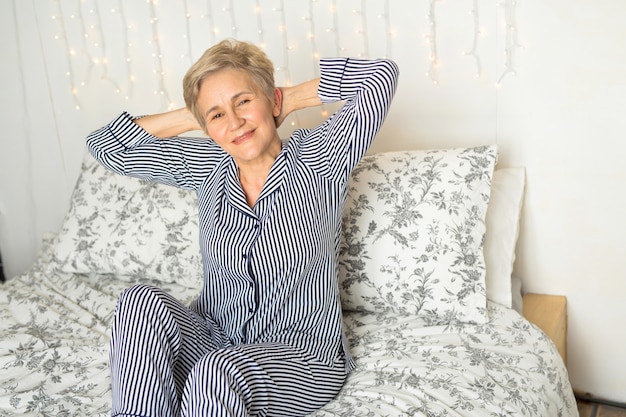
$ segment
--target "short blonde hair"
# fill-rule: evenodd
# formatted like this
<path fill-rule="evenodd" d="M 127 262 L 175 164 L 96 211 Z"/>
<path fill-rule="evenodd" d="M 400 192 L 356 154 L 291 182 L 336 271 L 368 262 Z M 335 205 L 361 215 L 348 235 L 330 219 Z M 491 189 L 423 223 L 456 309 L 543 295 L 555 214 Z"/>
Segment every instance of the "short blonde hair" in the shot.
<path fill-rule="evenodd" d="M 189 69 L 183 79 L 183 93 L 186 106 L 191 112 L 199 123 L 202 129 L 206 131 L 206 126 L 204 117 L 197 105 L 197 100 L 202 83 L 210 74 L 226 69 L 235 69 L 247 72 L 263 93 L 273 102 L 275 86 L 273 64 L 262 50 L 254 44 L 247 42 L 228 39 L 222 41 L 207 49 L 204 53 Z"/>

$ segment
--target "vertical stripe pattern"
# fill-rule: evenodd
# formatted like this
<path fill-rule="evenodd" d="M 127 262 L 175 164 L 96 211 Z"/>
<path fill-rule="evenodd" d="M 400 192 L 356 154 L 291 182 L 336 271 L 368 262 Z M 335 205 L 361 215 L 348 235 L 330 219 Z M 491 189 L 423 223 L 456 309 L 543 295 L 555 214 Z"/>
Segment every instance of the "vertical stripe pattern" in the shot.
<path fill-rule="evenodd" d="M 171 301 L 157 303 L 153 296 L 136 297 L 131 307 L 118 307 L 112 350 L 112 372 L 122 379 L 151 381 L 149 387 L 162 384 L 160 395 L 142 396 L 140 388 L 121 382 L 115 395 L 137 399 L 137 415 L 177 415 L 173 414 L 144 414 L 142 400 L 170 411 L 180 396 L 182 379 L 190 384 L 183 394 L 187 408 L 201 410 L 214 400 L 207 399 L 207 384 L 216 384 L 209 391 L 238 392 L 223 404 L 223 410 L 250 407 L 245 398 L 253 398 L 260 403 L 281 403 L 275 393 L 263 400 L 265 393 L 276 392 L 273 384 L 300 366 L 317 366 L 320 374 L 330 374 L 340 368 L 342 375 L 354 366 L 344 341 L 337 279 L 338 275 L 337 257 L 341 230 L 341 219 L 350 172 L 366 152 L 385 118 L 397 84 L 398 69 L 391 60 L 362 60 L 341 58 L 320 61 L 319 96 L 323 102 L 344 101 L 343 107 L 317 128 L 298 130 L 285 142 L 254 207 L 249 208 L 239 182 L 237 167 L 233 159 L 209 139 L 177 138 L 160 140 L 141 129 L 126 112 L 87 138 L 89 149 L 100 162 L 116 172 L 196 190 L 199 204 L 200 238 L 205 280 L 204 288 L 188 313 L 179 312 L 179 306 Z M 135 348 L 127 345 L 128 332 L 115 336 L 116 329 L 128 323 L 135 329 L 146 327 L 140 336 L 150 339 L 141 355 L 127 357 Z M 190 353 L 179 333 L 192 328 L 206 333 L 197 349 Z M 290 396 L 289 407 L 307 403 L 306 398 L 323 398 L 325 383 L 319 383 L 317 395 Z M 307 394 L 305 380 L 286 385 Z M 285 359 L 296 353 L 302 358 L 292 363 Z M 173 322 L 164 319 L 173 304 Z M 136 319 L 134 310 L 148 311 Z M 276 365 L 279 372 L 269 372 Z"/>

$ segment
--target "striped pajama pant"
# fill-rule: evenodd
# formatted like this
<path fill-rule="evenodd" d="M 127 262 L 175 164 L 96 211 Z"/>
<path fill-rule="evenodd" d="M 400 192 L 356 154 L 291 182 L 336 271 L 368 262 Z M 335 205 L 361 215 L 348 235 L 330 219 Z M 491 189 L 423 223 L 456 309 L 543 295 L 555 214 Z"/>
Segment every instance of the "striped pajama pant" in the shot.
<path fill-rule="evenodd" d="M 296 348 L 281 344 L 253 344 L 222 348 L 221 332 L 213 324 L 160 289 L 138 284 L 124 291 L 118 301 L 112 331 L 110 357 L 113 402 L 112 416 L 154 417 L 177 416 L 298 416 L 308 414 L 318 409 L 335 397 L 345 380 L 344 361 L 339 354 L 334 367 L 329 367 Z"/>

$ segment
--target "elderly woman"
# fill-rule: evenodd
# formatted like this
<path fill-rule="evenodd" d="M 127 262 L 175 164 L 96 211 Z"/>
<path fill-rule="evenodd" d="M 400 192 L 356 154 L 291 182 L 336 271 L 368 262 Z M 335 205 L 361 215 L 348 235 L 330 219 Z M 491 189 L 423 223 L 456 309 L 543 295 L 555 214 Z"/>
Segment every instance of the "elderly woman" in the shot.
<path fill-rule="evenodd" d="M 272 64 L 260 49 L 246 42 L 226 41 L 211 47 L 189 70 L 183 81 L 186 108 L 139 118 L 124 113 L 87 137 L 88 148 L 97 160 L 115 172 L 195 190 L 198 196 L 201 252 L 204 270 L 204 286 L 197 300 L 188 307 L 157 288 L 141 285 L 127 289 L 119 298 L 112 330 L 110 359 L 113 397 L 112 416 L 290 416 L 305 415 L 322 407 L 339 392 L 348 372 L 354 367 L 343 333 L 338 286 L 338 253 L 342 214 L 350 173 L 371 144 L 387 113 L 396 87 L 398 69 L 390 60 L 321 59 L 320 78 L 289 88 L 275 88 Z M 302 108 L 343 100 L 341 109 L 317 128 L 296 130 L 288 140 L 282 141 L 276 129 L 288 114 Z M 183 133 L 202 129 L 209 138 L 178 137 Z"/>

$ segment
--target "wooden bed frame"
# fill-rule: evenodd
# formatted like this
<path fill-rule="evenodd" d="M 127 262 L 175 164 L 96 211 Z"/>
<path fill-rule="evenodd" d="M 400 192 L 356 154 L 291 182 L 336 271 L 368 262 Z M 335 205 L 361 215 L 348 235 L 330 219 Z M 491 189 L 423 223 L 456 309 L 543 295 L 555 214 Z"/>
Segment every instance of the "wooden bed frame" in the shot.
<path fill-rule="evenodd" d="M 525 318 L 540 328 L 553 342 L 556 346 L 566 366 L 567 364 L 567 300 L 565 296 L 550 295 L 542 294 L 528 293 L 523 296 L 523 314 Z"/>

